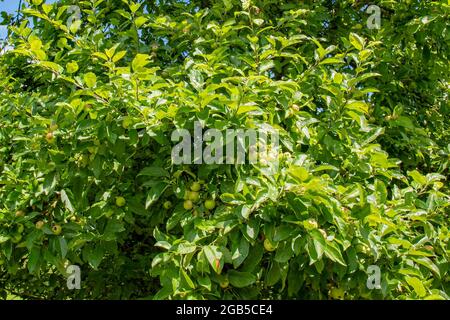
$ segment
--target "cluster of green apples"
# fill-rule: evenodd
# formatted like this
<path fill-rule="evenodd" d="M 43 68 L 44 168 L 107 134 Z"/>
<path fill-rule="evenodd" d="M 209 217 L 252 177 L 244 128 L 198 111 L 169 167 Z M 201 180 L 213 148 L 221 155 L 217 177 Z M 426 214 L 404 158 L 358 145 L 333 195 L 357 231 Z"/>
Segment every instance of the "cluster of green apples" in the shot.
<path fill-rule="evenodd" d="M 199 202 L 200 198 L 200 193 L 202 186 L 203 183 L 204 185 L 204 181 L 200 180 L 202 181 L 193 182 L 190 187 L 190 191 L 186 191 L 185 194 L 184 198 L 185 200 L 183 204 L 184 209 L 189 210 L 193 209 L 195 203 Z M 214 199 L 207 199 L 203 202 L 204 206 L 207 210 L 212 210 L 216 207 L 216 203 Z"/>
<path fill-rule="evenodd" d="M 18 243 L 22 241 L 22 237 L 24 230 L 24 226 L 22 223 L 18 223 L 17 226 L 16 231 L 12 239 L 13 244 L 14 243 Z M 54 235 L 60 235 L 62 231 L 62 229 L 61 225 L 57 224 L 52 224 L 51 229 Z M 46 223 L 42 220 L 38 220 L 35 224 L 36 229 L 40 230 L 43 229 Z M 17 210 L 15 213 L 15 217 L 18 218 L 22 218 L 26 216 L 26 215 L 25 211 L 21 210 Z"/>
<path fill-rule="evenodd" d="M 62 226 L 58 224 L 53 224 L 55 225 L 52 225 L 51 229 L 54 235 L 60 235 L 62 231 Z M 38 220 L 35 225 L 36 229 L 40 230 L 43 229 L 46 223 L 42 220 Z"/>
<path fill-rule="evenodd" d="M 194 182 L 190 185 L 189 190 L 186 190 L 183 198 L 184 198 L 183 206 L 185 210 L 190 210 L 194 209 L 195 205 L 199 203 L 202 199 L 201 192 L 202 186 L 205 182 L 203 180 L 199 180 Z M 206 198 L 203 203 L 205 209 L 209 210 L 213 210 L 216 206 L 216 201 L 210 198 Z M 172 202 L 168 200 L 163 203 L 163 208 L 167 210 L 172 207 Z"/>

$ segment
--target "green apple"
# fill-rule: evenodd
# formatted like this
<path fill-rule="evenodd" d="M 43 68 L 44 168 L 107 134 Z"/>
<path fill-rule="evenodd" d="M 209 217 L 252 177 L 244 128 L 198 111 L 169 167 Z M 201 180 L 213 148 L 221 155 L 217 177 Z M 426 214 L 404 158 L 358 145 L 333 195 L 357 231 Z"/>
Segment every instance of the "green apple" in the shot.
<path fill-rule="evenodd" d="M 200 197 L 199 194 L 199 192 L 194 191 L 190 191 L 188 194 L 188 200 L 190 200 L 194 202 L 198 201 Z"/>
<path fill-rule="evenodd" d="M 124 197 L 119 196 L 118 198 L 117 196 L 115 202 L 118 207 L 123 207 L 126 203 L 126 201 Z"/>
<path fill-rule="evenodd" d="M 172 207 L 172 203 L 169 201 L 165 201 L 163 205 L 164 209 L 168 210 L 169 209 Z"/>
<path fill-rule="evenodd" d="M 52 226 L 52 230 L 53 234 L 57 235 L 61 234 L 62 230 L 62 227 L 61 226 L 56 224 L 57 225 Z"/>
<path fill-rule="evenodd" d="M 189 210 L 191 210 L 193 207 L 193 202 L 190 200 L 185 200 L 183 204 L 184 209 Z"/>
<path fill-rule="evenodd" d="M 196 182 L 192 183 L 192 184 L 190 188 L 192 191 L 196 192 L 200 191 L 201 187 L 200 183 L 199 182 Z"/>
<path fill-rule="evenodd" d="M 228 288 L 229 284 L 229 282 L 228 278 L 226 278 L 221 281 L 220 282 L 220 286 L 223 290 L 224 289 Z"/>
<path fill-rule="evenodd" d="M 340 299 L 340 300 L 344 299 L 345 293 L 345 291 L 341 288 L 332 288 L 330 294 L 333 299 Z"/>
<path fill-rule="evenodd" d="M 15 243 L 19 243 L 22 239 L 22 235 L 18 234 L 17 234 L 12 238 L 12 242 Z"/>
<path fill-rule="evenodd" d="M 208 200 L 206 200 L 204 204 L 204 205 L 207 210 L 211 210 L 215 208 L 216 204 L 214 200 L 210 199 Z"/>
<path fill-rule="evenodd" d="M 48 132 L 45 137 L 46 140 L 48 140 L 46 141 L 50 143 L 53 142 L 54 138 L 54 136 L 53 132 Z"/>
<path fill-rule="evenodd" d="M 45 222 L 43 221 L 37 221 L 35 225 L 36 229 L 42 229 L 45 224 Z"/>
<path fill-rule="evenodd" d="M 123 119 L 122 123 L 122 127 L 125 129 L 129 128 L 130 125 L 133 124 L 133 120 L 131 118 L 127 117 Z"/>
<path fill-rule="evenodd" d="M 276 246 L 272 244 L 270 240 L 266 238 L 264 241 L 264 246 L 265 250 L 271 252 L 275 250 L 276 248 Z"/>
<path fill-rule="evenodd" d="M 23 217 L 25 216 L 25 212 L 22 210 L 18 210 L 17 212 L 16 210 L 15 216 L 18 217 Z"/>

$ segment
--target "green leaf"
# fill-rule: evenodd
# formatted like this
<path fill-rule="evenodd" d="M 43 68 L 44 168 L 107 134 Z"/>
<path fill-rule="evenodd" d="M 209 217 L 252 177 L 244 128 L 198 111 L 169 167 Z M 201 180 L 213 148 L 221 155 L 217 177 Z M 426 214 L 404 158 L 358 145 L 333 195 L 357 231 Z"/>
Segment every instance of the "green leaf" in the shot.
<path fill-rule="evenodd" d="M 43 45 L 41 40 L 39 38 L 35 37 L 30 37 L 29 44 L 30 42 L 30 47 L 32 51 L 36 51 L 41 49 Z"/>
<path fill-rule="evenodd" d="M 40 61 L 38 64 L 41 66 L 46 67 L 44 68 L 49 69 L 54 72 L 59 74 L 63 72 L 63 67 L 53 62 L 47 61 Z"/>
<path fill-rule="evenodd" d="M 337 262 L 343 266 L 347 266 L 344 260 L 341 252 L 337 245 L 328 241 L 324 251 L 325 255 L 332 260 L 332 261 Z"/>
<path fill-rule="evenodd" d="M 146 65 L 148 65 L 150 62 L 150 56 L 146 54 L 137 54 L 133 60 L 132 63 L 132 68 L 134 72 L 140 72 L 144 70 Z"/>
<path fill-rule="evenodd" d="M 447 300 L 446 298 L 438 294 L 433 294 L 428 296 L 422 299 L 426 300 Z"/>
<path fill-rule="evenodd" d="M 378 180 L 376 180 L 375 183 L 376 196 L 378 204 L 383 204 L 386 202 L 387 198 L 387 189 L 385 185 L 382 181 Z"/>
<path fill-rule="evenodd" d="M 249 252 L 249 248 L 250 248 L 249 244 L 245 238 L 246 237 L 241 237 L 241 239 L 239 242 L 239 244 L 235 249 L 232 254 L 233 266 L 235 269 L 239 267 L 244 261 L 247 257 Z"/>
<path fill-rule="evenodd" d="M 114 219 L 109 219 L 105 228 L 102 239 L 109 241 L 114 240 L 117 238 L 116 233 L 119 233 L 125 231 L 124 225 L 121 221 Z"/>
<path fill-rule="evenodd" d="M 318 229 L 314 229 L 309 231 L 309 233 L 312 237 L 312 241 L 308 241 L 308 246 L 307 248 L 310 255 L 310 258 L 312 264 L 316 261 L 321 259 L 324 252 L 325 252 L 327 245 L 326 240 L 322 234 Z"/>
<path fill-rule="evenodd" d="M 426 294 L 427 293 L 425 288 L 422 283 L 422 281 L 415 277 L 407 277 L 409 276 L 405 277 L 406 282 L 411 286 L 419 297 L 424 297 Z"/>
<path fill-rule="evenodd" d="M 289 270 L 287 281 L 288 285 L 288 297 L 292 297 L 296 295 L 300 289 L 303 283 L 303 277 L 299 275 L 299 271 L 294 269 L 290 267 Z"/>
<path fill-rule="evenodd" d="M 263 62 L 262 62 L 259 68 L 261 73 L 262 73 L 268 70 L 273 68 L 275 65 L 274 61 L 272 60 L 267 60 Z"/>
<path fill-rule="evenodd" d="M 246 272 L 241 272 L 234 270 L 230 270 L 228 273 L 228 278 L 231 285 L 237 288 L 243 288 L 251 285 L 256 282 L 256 278 L 252 273 Z"/>
<path fill-rule="evenodd" d="M 74 19 L 69 28 L 70 32 L 73 34 L 77 33 L 78 29 L 79 30 L 81 26 L 82 20 L 78 19 Z"/>
<path fill-rule="evenodd" d="M 35 271 L 39 263 L 41 252 L 40 253 L 40 248 L 35 246 L 35 247 L 32 248 L 30 253 L 28 257 L 28 264 L 27 264 L 29 272 L 32 273 Z"/>
<path fill-rule="evenodd" d="M 417 183 L 422 186 L 426 184 L 427 182 L 427 181 L 426 177 L 421 174 L 416 170 L 412 170 L 414 171 L 408 171 L 408 175 L 413 178 L 413 180 Z"/>
<path fill-rule="evenodd" d="M 273 237 L 273 240 L 276 242 L 282 241 L 289 238 L 296 230 L 296 228 L 292 226 L 287 224 L 283 224 L 275 229 Z"/>
<path fill-rule="evenodd" d="M 48 15 L 52 9 L 53 7 L 53 5 L 51 4 L 47 4 L 43 3 L 42 5 L 42 9 L 43 9 L 46 15 Z"/>
<path fill-rule="evenodd" d="M 87 260 L 92 267 L 92 268 L 97 269 L 103 259 L 105 253 L 104 249 L 101 244 L 96 244 L 98 245 L 93 245 L 85 246 L 83 249 L 83 258 Z"/>
<path fill-rule="evenodd" d="M 122 51 L 115 53 L 115 55 L 113 57 L 112 61 L 115 63 L 121 60 L 127 53 L 127 51 Z"/>
<path fill-rule="evenodd" d="M 368 114 L 369 110 L 369 108 L 368 104 L 362 101 L 350 101 L 346 104 L 345 108 L 348 109 L 362 112 Z"/>
<path fill-rule="evenodd" d="M 232 0 L 223 0 L 223 1 L 226 11 L 230 11 L 228 10 L 232 9 L 233 5 Z"/>
<path fill-rule="evenodd" d="M 61 190 L 60 192 L 61 200 L 67 210 L 69 210 L 72 214 L 75 211 L 69 198 L 65 190 Z"/>
<path fill-rule="evenodd" d="M 339 58 L 335 58 L 331 57 L 332 58 L 327 58 L 323 60 L 319 63 L 320 65 L 333 64 L 340 64 L 345 62 L 343 60 Z"/>
<path fill-rule="evenodd" d="M 222 270 L 223 264 L 223 254 L 218 249 L 218 247 L 214 246 L 210 245 L 212 246 L 207 246 L 203 247 L 203 251 L 209 263 L 213 269 L 217 274 L 220 274 Z"/>
<path fill-rule="evenodd" d="M 426 257 L 422 257 L 414 258 L 416 257 L 411 257 L 412 260 L 419 264 L 424 266 L 433 272 L 440 278 L 441 276 L 439 268 L 432 262 L 430 258 Z"/>
<path fill-rule="evenodd" d="M 159 177 L 168 177 L 169 175 L 168 171 L 161 167 L 151 166 L 143 169 L 139 172 L 138 176 L 142 176 Z"/>
<path fill-rule="evenodd" d="M 58 240 L 58 250 L 60 254 L 61 258 L 63 258 L 63 260 L 66 256 L 68 251 L 68 247 L 67 242 L 63 237 L 59 237 Z"/>
<path fill-rule="evenodd" d="M 289 169 L 289 174 L 295 178 L 300 182 L 303 182 L 307 180 L 309 176 L 309 173 L 307 169 L 303 167 L 293 166 Z"/>
<path fill-rule="evenodd" d="M 197 280 L 198 284 L 202 287 L 209 291 L 211 291 L 211 281 L 209 277 L 205 276 L 206 277 L 199 277 Z"/>
<path fill-rule="evenodd" d="M 241 0 L 242 9 L 244 10 L 248 10 L 251 4 L 251 0 Z"/>
<path fill-rule="evenodd" d="M 287 263 L 294 253 L 293 253 L 291 245 L 287 243 L 285 243 L 277 248 L 274 260 L 280 263 Z"/>
<path fill-rule="evenodd" d="M 281 269 L 278 262 L 273 262 L 268 270 L 268 271 L 265 277 L 264 282 L 265 286 L 268 287 L 275 285 L 280 279 L 281 277 Z"/>
<path fill-rule="evenodd" d="M 9 236 L 1 235 L 0 236 L 0 244 L 1 244 L 9 240 L 10 238 Z"/>
<path fill-rule="evenodd" d="M 137 28 L 139 28 L 148 21 L 148 18 L 144 16 L 139 16 L 141 17 L 136 18 L 136 20 L 134 21 Z"/>
<path fill-rule="evenodd" d="M 156 202 L 165 190 L 169 185 L 167 183 L 163 182 L 158 182 L 157 184 L 152 187 L 148 193 L 146 201 L 145 208 L 148 209 L 152 204 Z"/>
<path fill-rule="evenodd" d="M 195 285 L 192 280 L 188 275 L 183 269 L 180 269 L 180 272 L 183 277 L 183 278 L 191 289 L 195 289 Z"/>
<path fill-rule="evenodd" d="M 189 77 L 191 85 L 198 91 L 202 91 L 201 90 L 203 87 L 204 83 L 204 79 L 202 74 L 199 70 L 195 69 L 191 69 L 190 74 L 189 72 Z"/>
<path fill-rule="evenodd" d="M 354 33 L 350 33 L 349 39 L 351 44 L 358 50 L 360 51 L 363 49 L 364 45 L 365 42 L 363 38 L 362 38 L 358 35 Z"/>

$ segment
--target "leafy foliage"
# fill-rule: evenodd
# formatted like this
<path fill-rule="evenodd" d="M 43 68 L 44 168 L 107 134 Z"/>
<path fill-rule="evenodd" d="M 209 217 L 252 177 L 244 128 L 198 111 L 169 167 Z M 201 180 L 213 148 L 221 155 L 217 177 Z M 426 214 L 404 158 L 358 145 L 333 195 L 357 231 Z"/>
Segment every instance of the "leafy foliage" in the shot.
<path fill-rule="evenodd" d="M 216 0 L 164 1 L 99 0 L 89 1 L 60 0 L 53 4 L 27 0 L 17 18 L 2 14 L 8 30 L 7 50 L 0 57 L 0 266 L 1 294 L 43 298 L 258 299 L 325 299 L 329 298 L 368 299 L 449 299 L 449 200 L 448 169 L 450 158 L 449 103 L 449 1 L 375 1 L 381 8 L 381 29 L 366 28 L 368 2 L 351 0 L 335 1 Z M 205 128 L 257 128 L 267 125 L 280 131 L 283 151 L 276 167 L 270 161 L 254 165 L 172 165 L 170 135 L 177 127 L 192 130 L 194 121 L 200 121 Z M 66 288 L 66 267 L 72 263 L 81 266 L 82 289 L 71 291 Z M 369 290 L 366 284 L 370 264 L 381 269 L 381 289 Z M 196 180 L 204 180 L 191 210 L 184 206 L 185 196 Z M 72 5 L 79 6 L 81 19 L 77 17 Z"/>

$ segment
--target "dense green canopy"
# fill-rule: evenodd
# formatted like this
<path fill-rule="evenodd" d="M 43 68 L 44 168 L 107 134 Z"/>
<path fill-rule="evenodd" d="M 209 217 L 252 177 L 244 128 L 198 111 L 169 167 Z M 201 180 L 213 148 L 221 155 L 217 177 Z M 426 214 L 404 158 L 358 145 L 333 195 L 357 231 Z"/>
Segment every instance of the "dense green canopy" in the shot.
<path fill-rule="evenodd" d="M 450 1 L 398 1 L 154 0 L 104 0 L 90 1 L 60 0 L 52 4 L 36 0 L 24 1 L 19 15 L 1 14 L 9 33 L 0 57 L 0 278 L 1 297 L 43 298 L 258 299 L 410 299 L 449 299 L 450 128 L 449 79 L 450 32 L 449 25 Z M 282 150 L 278 166 L 268 163 L 236 165 L 173 165 L 171 133 L 180 127 L 192 131 L 196 120 L 206 128 L 226 129 L 270 127 L 279 131 Z M 69 290 L 65 284 L 69 264 L 81 267 L 81 290 Z M 380 288 L 369 287 L 372 266 L 380 268 Z M 196 180 L 202 180 L 200 191 L 188 191 Z M 193 208 L 186 206 L 185 196 L 192 196 Z M 379 8 L 381 23 L 374 26 Z"/>

